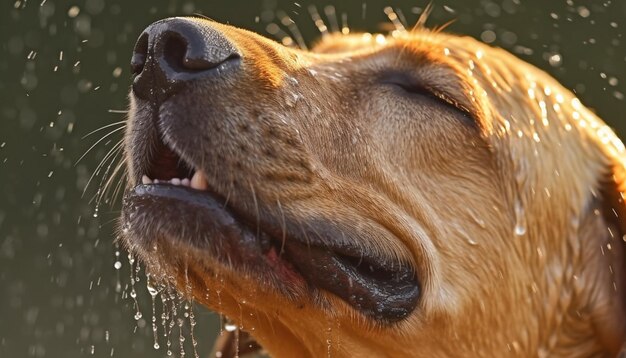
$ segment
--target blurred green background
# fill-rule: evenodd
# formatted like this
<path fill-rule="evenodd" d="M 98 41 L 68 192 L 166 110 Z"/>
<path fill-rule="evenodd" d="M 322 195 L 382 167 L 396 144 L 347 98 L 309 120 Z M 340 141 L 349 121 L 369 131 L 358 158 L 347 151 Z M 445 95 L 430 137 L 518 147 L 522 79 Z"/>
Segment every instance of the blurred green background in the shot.
<path fill-rule="evenodd" d="M 161 349 L 154 351 L 150 325 L 151 305 L 143 274 L 137 284 L 138 298 L 143 317 L 136 321 L 133 301 L 129 296 L 130 266 L 125 252 L 120 253 L 121 270 L 115 270 L 114 228 L 121 200 L 101 204 L 98 208 L 89 200 L 96 194 L 102 175 L 95 176 L 93 185 L 82 195 L 86 182 L 108 150 L 121 138 L 121 131 L 105 139 L 77 165 L 78 158 L 108 130 L 81 140 L 84 135 L 106 124 L 124 120 L 129 82 L 129 60 L 135 39 L 150 22 L 168 16 L 198 13 L 267 35 L 275 22 L 288 32 L 281 22 L 287 15 L 295 21 L 308 44 L 318 36 L 307 8 L 314 3 L 323 17 L 332 4 L 340 21 L 344 13 L 352 30 L 378 31 L 388 27 L 383 8 L 391 5 L 411 25 L 426 5 L 426 1 L 260 1 L 242 0 L 212 1 L 164 0 L 138 1 L 106 0 L 68 1 L 46 0 L 4 0 L 0 6 L 0 357 L 165 357 L 163 337 L 159 337 Z M 437 0 L 428 24 L 434 26 L 456 19 L 447 31 L 470 35 L 509 50 L 554 75 L 619 132 L 625 135 L 626 91 L 626 0 L 577 1 L 571 0 Z M 216 316 L 196 306 L 198 351 L 205 356 L 220 325 Z M 123 289 L 116 290 L 118 281 Z"/>

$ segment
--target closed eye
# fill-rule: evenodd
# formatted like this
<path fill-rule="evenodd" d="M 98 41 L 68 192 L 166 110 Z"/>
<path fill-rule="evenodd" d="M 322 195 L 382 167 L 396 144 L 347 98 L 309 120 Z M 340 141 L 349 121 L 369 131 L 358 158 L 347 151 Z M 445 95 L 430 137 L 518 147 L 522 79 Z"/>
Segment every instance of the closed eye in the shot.
<path fill-rule="evenodd" d="M 386 72 L 380 78 L 380 82 L 384 85 L 392 86 L 400 90 L 405 94 L 409 96 L 423 96 L 431 98 L 445 105 L 461 112 L 465 115 L 471 118 L 472 116 L 470 110 L 465 107 L 443 92 L 431 87 L 426 86 L 413 77 L 409 74 L 402 72 Z"/>

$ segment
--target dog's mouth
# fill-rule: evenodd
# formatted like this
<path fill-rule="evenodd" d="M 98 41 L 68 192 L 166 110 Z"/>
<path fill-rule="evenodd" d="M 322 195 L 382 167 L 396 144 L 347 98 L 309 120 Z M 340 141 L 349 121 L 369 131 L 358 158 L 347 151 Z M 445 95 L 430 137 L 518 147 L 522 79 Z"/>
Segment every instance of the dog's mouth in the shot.
<path fill-rule="evenodd" d="M 326 237 L 322 240 L 312 240 L 299 229 L 316 225 L 313 223 L 292 223 L 273 219 L 268 215 L 247 212 L 228 203 L 227 195 L 217 192 L 211 187 L 204 171 L 196 164 L 184 158 L 162 139 L 157 140 L 150 157 L 143 166 L 145 173 L 137 173 L 137 185 L 129 191 L 124 201 L 123 224 L 127 229 L 125 238 L 131 247 L 138 247 L 149 255 L 157 239 L 189 246 L 207 253 L 203 258 L 225 266 L 236 273 L 258 275 L 263 281 L 272 283 L 279 292 L 294 292 L 303 287 L 325 291 L 335 295 L 366 316 L 382 322 L 393 322 L 403 319 L 415 309 L 420 295 L 419 282 L 411 265 L 378 257 L 336 238 Z M 320 230 L 324 236 L 343 235 L 327 228 Z"/>

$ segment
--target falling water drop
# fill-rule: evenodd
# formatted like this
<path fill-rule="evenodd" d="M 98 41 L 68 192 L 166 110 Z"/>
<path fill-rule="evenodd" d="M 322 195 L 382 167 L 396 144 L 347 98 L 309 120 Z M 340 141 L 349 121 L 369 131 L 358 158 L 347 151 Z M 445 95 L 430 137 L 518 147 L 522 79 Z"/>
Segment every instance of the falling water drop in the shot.
<path fill-rule="evenodd" d="M 134 306 L 136 310 L 136 313 L 134 317 L 137 321 L 142 318 L 142 314 L 140 310 L 139 304 L 137 298 L 137 294 L 135 288 L 135 283 L 136 281 L 134 277 L 135 273 L 134 263 L 136 262 L 134 256 L 130 253 L 129 252 L 128 257 L 130 269 L 130 274 L 131 288 L 130 295 L 134 302 Z"/>
<path fill-rule="evenodd" d="M 151 296 L 152 304 L 152 328 L 154 341 L 153 348 L 159 350 L 160 346 L 158 342 L 158 331 L 157 327 L 156 308 L 156 302 L 155 304 L 156 297 L 159 293 L 159 291 L 155 285 L 152 278 L 148 273 L 146 281 L 147 290 Z"/>
<path fill-rule="evenodd" d="M 186 355 L 184 346 L 185 338 L 183 334 L 183 327 L 184 321 L 182 318 L 178 318 L 177 322 L 178 326 L 179 334 L 180 357 L 182 358 Z"/>
<path fill-rule="evenodd" d="M 120 253 L 118 245 L 116 243 L 115 260 L 114 267 L 116 270 L 116 281 L 115 290 L 118 294 L 122 291 L 120 275 L 120 270 L 122 265 L 120 259 Z M 119 261 L 119 265 L 117 264 Z"/>
<path fill-rule="evenodd" d="M 195 337 L 195 333 L 194 332 L 196 324 L 196 322 L 192 304 L 190 304 L 188 309 L 189 315 L 190 332 L 192 344 L 194 355 L 195 358 L 199 358 L 199 355 L 197 351 L 197 347 L 198 343 Z"/>

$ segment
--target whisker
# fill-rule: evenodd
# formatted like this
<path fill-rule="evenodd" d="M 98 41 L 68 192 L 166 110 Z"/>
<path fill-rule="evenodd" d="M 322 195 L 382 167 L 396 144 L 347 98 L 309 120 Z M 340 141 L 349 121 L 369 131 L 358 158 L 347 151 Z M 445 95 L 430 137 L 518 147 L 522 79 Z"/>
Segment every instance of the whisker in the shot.
<path fill-rule="evenodd" d="M 281 214 L 281 227 L 282 231 L 281 246 L 279 254 L 280 257 L 284 252 L 284 249 L 286 241 L 286 225 L 284 212 L 282 208 L 282 206 L 278 198 L 276 199 L 278 208 Z"/>
<path fill-rule="evenodd" d="M 334 6 L 330 5 L 328 5 L 324 7 L 324 12 L 329 21 L 331 29 L 331 32 L 334 33 L 339 31 L 339 27 L 336 14 L 336 10 Z"/>
<path fill-rule="evenodd" d="M 225 209 L 228 205 L 230 198 L 231 194 L 233 190 L 234 185 L 231 178 L 230 184 L 229 186 L 225 200 L 225 201 L 222 208 Z"/>
<path fill-rule="evenodd" d="M 418 19 L 415 24 L 408 33 L 413 33 L 417 31 L 425 28 L 425 24 L 427 20 L 433 9 L 433 2 L 431 1 L 425 8 L 421 13 Z M 399 51 L 395 61 L 398 62 L 408 47 L 408 41 Z"/>
<path fill-rule="evenodd" d="M 118 196 L 122 191 L 123 184 L 127 181 L 127 171 L 126 167 L 122 161 L 110 177 L 111 183 L 117 175 L 118 170 L 121 174 L 113 192 L 113 195 L 109 198 L 112 206 L 116 201 Z M 105 196 L 109 190 L 105 190 Z M 108 182 L 105 186 L 109 186 Z"/>
<path fill-rule="evenodd" d="M 123 121 L 120 121 L 108 124 L 96 129 L 81 137 L 81 140 L 84 139 L 93 134 L 107 128 L 118 125 L 123 124 L 127 121 L 125 120 L 121 120 Z"/>
<path fill-rule="evenodd" d="M 110 190 L 110 186 L 111 178 L 115 177 L 120 169 L 123 165 L 123 162 L 119 162 L 116 166 L 111 175 L 108 174 L 111 167 L 107 168 L 107 171 L 103 177 L 101 183 L 101 187 L 99 189 L 95 198 L 95 202 L 97 207 L 104 201 L 106 203 L 111 205 L 114 203 L 106 197 Z M 104 183 L 104 188 L 102 188 L 102 184 L 106 179 L 106 183 Z"/>
<path fill-rule="evenodd" d="M 82 196 L 85 196 L 84 195 L 89 187 L 91 182 L 93 179 L 99 172 L 103 166 L 108 160 L 111 156 L 117 156 L 117 153 L 121 150 L 123 142 L 121 139 L 120 141 L 111 148 L 103 158 L 93 172 L 83 190 Z"/>
<path fill-rule="evenodd" d="M 315 5 L 311 5 L 307 8 L 313 21 L 318 30 L 322 36 L 323 37 L 327 36 L 329 34 L 328 29 L 324 21 L 321 17 Z"/>
<path fill-rule="evenodd" d="M 118 160 L 118 156 L 123 152 L 121 151 L 117 151 L 117 152 L 110 164 L 110 167 L 115 165 L 115 168 L 110 176 L 106 172 L 104 177 L 103 177 L 104 187 L 101 194 L 101 198 L 102 198 L 106 195 L 110 188 L 111 183 L 114 179 L 120 169 L 124 165 L 124 161 L 120 159 L 120 162 L 116 164 L 113 164 Z"/>
<path fill-rule="evenodd" d="M 457 21 L 457 19 L 452 19 L 441 25 L 436 27 L 432 30 L 434 33 L 438 33 L 444 31 L 447 27 L 451 25 Z"/>
<path fill-rule="evenodd" d="M 304 230 L 303 225 L 305 224 L 301 223 L 299 224 L 300 228 L 301 232 L 302 230 L 302 235 L 305 239 L 307 247 L 308 248 L 310 249 L 311 245 L 311 241 L 306 230 Z"/>
<path fill-rule="evenodd" d="M 128 171 L 126 167 L 127 166 L 123 166 L 122 173 L 117 187 L 116 188 L 116 192 L 115 190 L 113 199 L 116 200 L 118 195 L 117 192 L 119 191 L 121 195 L 122 191 L 121 190 L 123 189 L 125 181 L 126 182 L 128 182 Z"/>
<path fill-rule="evenodd" d="M 94 171 L 94 175 L 95 173 L 97 175 L 102 167 L 111 156 L 116 155 L 119 150 L 120 150 L 122 145 L 123 145 L 123 141 L 121 138 L 117 143 L 113 145 L 102 159 Z"/>
<path fill-rule="evenodd" d="M 125 114 L 129 113 L 129 110 L 122 110 L 108 109 L 108 111 L 106 112 L 111 113 Z"/>
<path fill-rule="evenodd" d="M 257 223 L 256 221 L 256 225 L 257 233 L 256 234 L 258 238 L 260 235 L 260 213 L 257 200 L 256 194 L 253 186 L 252 183 L 249 183 L 255 208 Z"/>
<path fill-rule="evenodd" d="M 100 185 L 99 183 L 98 189 L 95 195 L 90 199 L 89 204 L 95 200 L 96 208 L 96 212 L 97 212 L 102 198 L 103 188 L 102 189 L 103 184 L 108 177 L 108 173 L 109 173 L 119 154 L 121 148 L 117 148 L 115 151 L 116 155 L 112 157 L 112 159 L 106 169 L 100 180 Z M 90 180 L 100 171 L 96 169 L 90 178 Z M 120 141 L 114 146 L 117 146 L 122 142 Z M 86 191 L 87 185 L 85 189 Z"/>
<path fill-rule="evenodd" d="M 77 161 L 74 165 L 75 166 L 95 147 L 105 139 L 111 135 L 117 132 L 126 128 L 124 125 L 123 127 L 117 128 L 108 133 L 102 137 L 91 146 Z"/>
<path fill-rule="evenodd" d="M 115 152 L 113 158 L 107 167 L 106 171 L 102 177 L 102 181 L 100 183 L 100 187 L 102 187 L 102 182 L 104 185 L 102 196 L 104 196 L 112 177 L 114 177 L 119 169 L 120 165 L 124 165 L 124 161 L 119 159 L 121 155 L 124 151 L 119 148 Z M 110 167 L 115 167 L 112 174 L 109 177 Z M 115 163 L 119 160 L 119 163 Z"/>
<path fill-rule="evenodd" d="M 105 227 L 110 224 L 115 222 L 118 221 L 118 218 L 116 217 L 113 218 L 108 220 L 100 224 L 100 227 Z M 119 213 L 119 211 L 112 211 L 109 213 Z"/>
<path fill-rule="evenodd" d="M 417 21 L 411 30 L 411 32 L 416 31 L 416 30 L 425 28 L 425 24 L 429 17 L 433 9 L 433 2 L 431 1 L 426 7 L 420 15 Z"/>
<path fill-rule="evenodd" d="M 301 33 L 297 25 L 286 13 L 282 11 L 278 11 L 277 14 L 283 26 L 287 27 L 290 32 L 291 32 L 292 36 L 289 36 L 293 39 L 294 37 L 298 45 L 302 50 L 308 50 L 307 46 Z"/>
<path fill-rule="evenodd" d="M 203 14 L 199 13 L 193 13 L 192 16 L 195 17 L 196 17 L 211 21 L 215 21 L 215 20 Z"/>
<path fill-rule="evenodd" d="M 312 225 L 312 224 L 307 222 L 305 224 L 317 237 L 324 245 L 324 238 L 320 235 L 319 231 L 317 231 L 316 227 Z M 309 248 L 310 246 L 310 239 L 308 242 Z M 306 231 L 309 232 L 309 230 Z"/>

